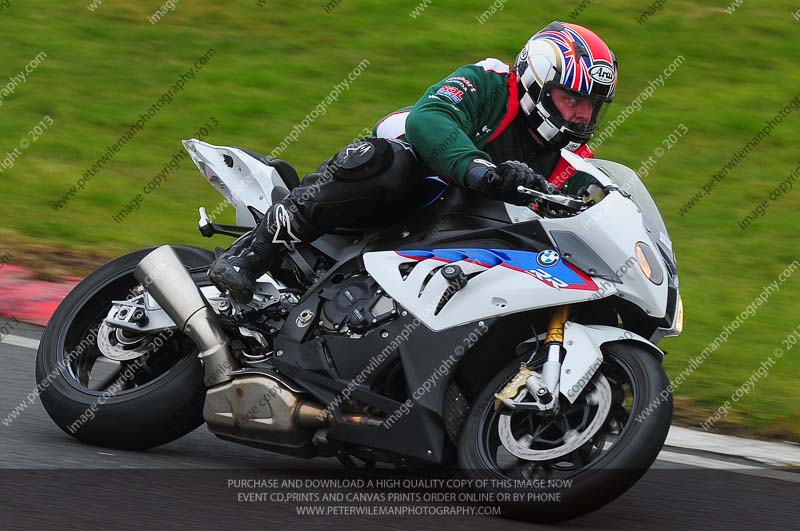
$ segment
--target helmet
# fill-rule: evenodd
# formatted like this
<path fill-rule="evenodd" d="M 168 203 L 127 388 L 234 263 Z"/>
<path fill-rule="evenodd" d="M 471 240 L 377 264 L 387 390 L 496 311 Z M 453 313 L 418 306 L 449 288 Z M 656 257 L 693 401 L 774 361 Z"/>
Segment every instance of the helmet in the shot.
<path fill-rule="evenodd" d="M 531 38 L 517 57 L 514 68 L 519 81 L 520 108 L 531 130 L 535 132 L 546 147 L 554 149 L 566 148 L 573 150 L 589 140 L 596 130 L 601 112 L 611 101 L 615 92 L 618 76 L 617 63 L 614 55 L 604 41 L 591 31 L 581 26 L 556 21 L 550 24 Z M 570 121 L 562 115 L 553 98 L 553 89 L 560 89 L 582 101 L 588 101 L 591 106 L 591 117 L 584 122 Z"/>

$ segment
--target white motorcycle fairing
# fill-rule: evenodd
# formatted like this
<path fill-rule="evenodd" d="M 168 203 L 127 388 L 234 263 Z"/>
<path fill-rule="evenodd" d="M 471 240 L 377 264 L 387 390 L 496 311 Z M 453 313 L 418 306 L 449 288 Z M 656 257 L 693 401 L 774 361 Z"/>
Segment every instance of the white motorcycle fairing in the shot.
<path fill-rule="evenodd" d="M 261 213 L 265 213 L 273 201 L 273 193 L 280 193 L 281 197 L 289 192 L 289 188 L 275 168 L 260 161 L 239 148 L 213 145 L 196 139 L 182 140 L 184 147 L 200 171 L 214 188 L 235 208 L 237 225 L 245 227 L 255 227 L 257 221 L 250 210 L 254 209 Z M 218 206 L 216 210 L 211 212 L 212 216 L 217 217 Z"/>
<path fill-rule="evenodd" d="M 598 286 L 590 277 L 564 261 L 556 251 L 550 250 L 539 253 L 512 250 L 465 249 L 436 249 L 428 251 L 385 251 L 365 253 L 364 258 L 366 269 L 390 296 L 432 330 L 439 331 L 483 319 L 539 308 L 586 301 L 597 297 Z M 470 279 L 465 287 L 456 293 L 436 312 L 451 287 L 440 271 L 448 264 L 458 265 Z M 415 264 L 411 273 L 403 277 L 401 266 L 408 263 Z M 616 291 L 611 287 L 606 296 Z"/>
<path fill-rule="evenodd" d="M 538 220 L 553 243 L 553 249 L 537 250 L 483 249 L 429 249 L 368 252 L 363 257 L 367 271 L 387 293 L 431 330 L 438 331 L 483 319 L 543 308 L 576 303 L 618 295 L 634 303 L 650 317 L 658 318 L 666 316 L 668 304 L 668 269 L 659 249 L 669 241 L 655 205 L 641 204 L 650 197 L 645 190 L 634 194 L 620 188 L 612 175 L 622 178 L 638 181 L 635 173 L 620 165 L 594 166 L 564 149 L 561 154 L 578 170 L 589 174 L 610 191 L 601 201 L 572 217 L 542 218 Z M 467 284 L 450 297 L 452 286 L 440 271 L 445 264 L 458 265 L 469 278 Z M 580 270 L 568 260 L 577 260 L 564 248 L 568 245 L 590 256 L 605 271 Z M 650 279 L 646 276 L 637 258 L 637 247 L 649 250 Z M 402 268 L 414 263 L 413 271 L 404 276 Z M 654 211 L 654 215 L 647 219 L 643 213 Z M 517 211 L 511 220 L 522 218 Z"/>
<path fill-rule="evenodd" d="M 615 342 L 629 342 L 639 344 L 649 351 L 659 360 L 663 360 L 664 352 L 651 342 L 637 334 L 615 327 L 600 325 L 582 325 L 568 320 L 565 324 L 563 348 L 567 351 L 560 369 L 559 387 L 561 392 L 571 403 L 575 401 L 604 360 L 601 347 L 605 344 Z"/>
<path fill-rule="evenodd" d="M 658 285 L 650 281 L 643 273 L 636 261 L 636 246 L 640 241 L 652 246 L 651 239 L 644 226 L 641 213 L 631 200 L 618 193 L 612 193 L 597 205 L 576 216 L 570 218 L 544 219 L 540 221 L 552 240 L 558 244 L 562 234 L 570 233 L 591 244 L 591 248 L 610 266 L 623 282 L 615 284 L 607 280 L 598 280 L 603 292 L 603 297 L 609 296 L 608 288 L 613 286 L 614 292 L 639 306 L 649 316 L 659 318 L 665 315 L 667 308 L 668 289 L 667 282 L 663 281 Z M 651 265 L 661 269 L 663 279 L 667 276 L 666 267 L 661 256 L 655 251 L 654 255 L 657 263 Z"/>

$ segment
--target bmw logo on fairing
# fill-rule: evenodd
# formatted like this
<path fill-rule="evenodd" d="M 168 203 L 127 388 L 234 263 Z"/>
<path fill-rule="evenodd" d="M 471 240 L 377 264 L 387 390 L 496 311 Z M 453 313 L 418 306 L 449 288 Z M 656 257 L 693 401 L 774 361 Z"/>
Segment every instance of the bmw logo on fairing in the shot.
<path fill-rule="evenodd" d="M 539 253 L 537 257 L 537 263 L 544 267 L 550 267 L 558 263 L 560 259 L 559 255 L 556 251 L 552 250 L 547 250 Z"/>

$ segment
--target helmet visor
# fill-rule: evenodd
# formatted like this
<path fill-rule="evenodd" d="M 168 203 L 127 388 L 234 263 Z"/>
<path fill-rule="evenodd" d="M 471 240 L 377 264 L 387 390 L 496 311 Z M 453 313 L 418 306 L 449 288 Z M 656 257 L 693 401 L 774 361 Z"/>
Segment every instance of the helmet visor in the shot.
<path fill-rule="evenodd" d="M 588 140 L 592 136 L 605 113 L 611 100 L 605 97 L 584 94 L 567 88 L 557 83 L 546 83 L 541 93 L 541 103 L 550 115 L 550 120 L 555 125 L 576 138 Z"/>

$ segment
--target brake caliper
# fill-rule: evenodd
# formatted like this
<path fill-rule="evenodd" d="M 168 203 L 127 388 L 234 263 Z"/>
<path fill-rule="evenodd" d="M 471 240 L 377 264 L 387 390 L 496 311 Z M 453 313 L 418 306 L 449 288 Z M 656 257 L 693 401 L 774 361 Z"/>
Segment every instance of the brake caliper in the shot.
<path fill-rule="evenodd" d="M 495 410 L 498 410 L 502 407 L 506 400 L 512 401 L 519 395 L 521 390 L 525 388 L 526 381 L 534 372 L 523 362 L 520 367 L 520 371 L 512 378 L 500 392 L 495 394 Z"/>

